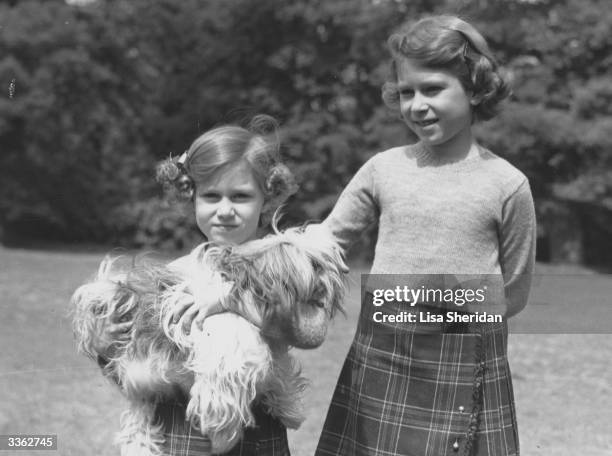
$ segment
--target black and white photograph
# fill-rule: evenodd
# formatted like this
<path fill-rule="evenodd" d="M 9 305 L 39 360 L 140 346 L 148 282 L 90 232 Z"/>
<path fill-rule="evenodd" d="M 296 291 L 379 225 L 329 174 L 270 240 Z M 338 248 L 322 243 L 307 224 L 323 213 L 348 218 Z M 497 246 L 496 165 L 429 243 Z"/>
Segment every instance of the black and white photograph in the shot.
<path fill-rule="evenodd" d="M 612 7 L 608 0 L 0 0 L 0 455 L 120 456 L 612 456 Z"/>

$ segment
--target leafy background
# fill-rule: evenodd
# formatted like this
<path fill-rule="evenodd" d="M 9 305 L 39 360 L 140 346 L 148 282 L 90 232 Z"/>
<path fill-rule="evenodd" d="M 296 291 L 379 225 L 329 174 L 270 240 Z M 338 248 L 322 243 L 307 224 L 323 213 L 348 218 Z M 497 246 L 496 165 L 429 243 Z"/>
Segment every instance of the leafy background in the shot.
<path fill-rule="evenodd" d="M 0 239 L 7 245 L 28 244 L 34 240 L 107 244 L 131 247 L 187 247 L 199 239 L 187 209 L 163 200 L 151 174 L 155 163 L 169 154 L 180 154 L 200 132 L 221 123 L 240 121 L 259 111 L 276 116 L 283 124 L 284 155 L 301 181 L 301 190 L 286 209 L 286 223 L 323 218 L 348 180 L 368 157 L 387 147 L 412 140 L 397 115 L 382 105 L 379 88 L 388 74 L 387 35 L 402 22 L 433 12 L 458 13 L 472 21 L 484 34 L 514 82 L 514 95 L 499 118 L 477 126 L 477 134 L 483 143 L 521 169 L 530 178 L 540 218 L 542 232 L 564 207 L 559 200 L 578 202 L 604 214 L 600 227 L 608 226 L 612 210 L 612 74 L 612 12 L 606 0 L 180 0 L 22 1 L 0 1 L 0 199 Z M 363 234 L 365 245 L 371 248 L 374 231 Z M 604 228 L 599 244 L 611 233 Z"/>
<path fill-rule="evenodd" d="M 96 267 L 108 247 L 171 249 L 187 249 L 200 239 L 187 208 L 165 201 L 153 180 L 153 164 L 172 153 L 181 153 L 199 133 L 213 126 L 263 112 L 276 116 L 281 122 L 285 157 L 301 180 L 301 191 L 287 206 L 286 224 L 324 217 L 351 176 L 366 159 L 378 151 L 411 140 L 403 124 L 380 101 L 380 87 L 388 73 L 385 39 L 398 24 L 431 12 L 461 13 L 481 29 L 514 81 L 514 94 L 500 117 L 476 127 L 480 140 L 528 174 L 536 200 L 541 239 L 552 238 L 549 248 L 570 260 L 575 237 L 592 247 L 580 260 L 609 268 L 612 236 L 612 74 L 612 11 L 608 0 L 71 0 L 0 0 L 0 243 L 0 427 L 0 433 L 58 433 L 60 456 L 118 454 L 111 442 L 125 399 L 101 377 L 98 368 L 75 352 L 67 309 L 70 294 Z M 509 356 L 512 364 L 523 455 L 610 455 L 612 450 L 609 428 L 612 417 L 611 325 L 609 307 L 610 276 L 586 269 L 538 264 L 537 273 L 553 283 L 534 290 L 534 302 L 515 320 L 537 327 L 510 335 Z M 308 419 L 299 431 L 288 434 L 294 456 L 312 455 L 342 361 L 352 337 L 359 309 L 356 283 L 368 264 L 352 263 L 352 293 L 346 301 L 348 319 L 338 318 L 322 349 L 297 353 L 313 383 L 307 399 Z M 375 228 L 363 235 L 363 257 L 370 255 Z M 579 321 L 585 334 L 560 334 L 560 328 L 577 328 Z M 555 335 L 536 330 L 558 324 Z"/>

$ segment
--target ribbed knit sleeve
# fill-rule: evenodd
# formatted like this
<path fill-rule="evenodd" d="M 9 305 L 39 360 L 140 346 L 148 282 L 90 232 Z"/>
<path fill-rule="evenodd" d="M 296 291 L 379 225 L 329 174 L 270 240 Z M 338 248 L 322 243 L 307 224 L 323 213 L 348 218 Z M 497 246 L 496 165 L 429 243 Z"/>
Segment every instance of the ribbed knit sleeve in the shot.
<path fill-rule="evenodd" d="M 330 230 L 343 250 L 347 250 L 366 228 L 377 220 L 379 216 L 379 211 L 374 188 L 375 159 L 373 158 L 364 164 L 351 180 L 340 196 L 333 210 L 323 223 L 326 228 Z"/>
<path fill-rule="evenodd" d="M 518 187 L 506 199 L 502 208 L 502 219 L 499 231 L 499 259 L 504 281 L 506 301 L 506 316 L 510 317 L 518 313 L 526 306 L 530 288 L 535 259 L 536 227 L 536 220 L 533 200 L 528 181 L 525 177 Z"/>

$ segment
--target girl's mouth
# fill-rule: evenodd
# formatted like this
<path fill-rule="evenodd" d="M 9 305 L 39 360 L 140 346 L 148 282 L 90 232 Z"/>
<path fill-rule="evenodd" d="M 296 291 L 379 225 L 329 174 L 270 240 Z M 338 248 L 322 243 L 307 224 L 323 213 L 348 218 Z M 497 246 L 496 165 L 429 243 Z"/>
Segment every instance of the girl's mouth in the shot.
<path fill-rule="evenodd" d="M 439 119 L 430 119 L 426 120 L 414 121 L 414 123 L 418 126 L 422 128 L 435 124 L 438 120 Z"/>
<path fill-rule="evenodd" d="M 224 230 L 229 230 L 233 229 L 237 227 L 237 225 L 227 224 L 214 224 L 213 227 Z"/>

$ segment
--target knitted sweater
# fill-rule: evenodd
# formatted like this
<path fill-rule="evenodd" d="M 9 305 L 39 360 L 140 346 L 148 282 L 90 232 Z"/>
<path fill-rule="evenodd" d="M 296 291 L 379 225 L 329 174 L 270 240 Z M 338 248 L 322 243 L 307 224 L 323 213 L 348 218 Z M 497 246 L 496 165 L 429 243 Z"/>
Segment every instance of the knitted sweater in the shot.
<path fill-rule="evenodd" d="M 390 149 L 376 155 L 363 165 L 344 190 L 335 207 L 324 223 L 332 232 L 342 247 L 347 249 L 367 226 L 379 220 L 378 237 L 371 274 L 482 274 L 503 276 L 505 292 L 504 314 L 510 316 L 518 312 L 526 305 L 534 265 L 536 228 L 534 206 L 527 178 L 508 162 L 485 149 L 479 147 L 478 154 L 456 161 L 442 160 L 418 144 Z"/>

